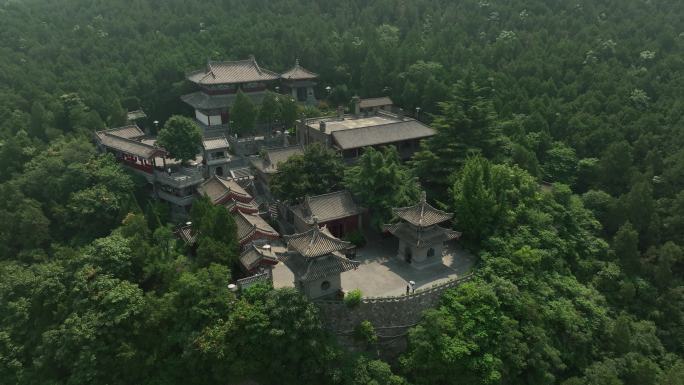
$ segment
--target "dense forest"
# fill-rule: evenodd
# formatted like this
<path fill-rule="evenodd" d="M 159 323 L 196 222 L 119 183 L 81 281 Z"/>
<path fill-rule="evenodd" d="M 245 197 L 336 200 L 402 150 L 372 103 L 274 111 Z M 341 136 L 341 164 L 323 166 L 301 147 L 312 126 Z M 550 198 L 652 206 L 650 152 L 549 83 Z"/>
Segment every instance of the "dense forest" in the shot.
<path fill-rule="evenodd" d="M 201 0 L 4 0 L 0 10 L 0 384 L 230 384 L 252 379 L 265 384 L 584 384 L 667 385 L 684 383 L 684 2 L 673 0 L 488 1 L 484 0 Z M 143 108 L 151 120 L 165 121 L 174 114 L 191 115 L 178 96 L 190 90 L 184 74 L 213 59 L 243 59 L 252 53 L 266 69 L 285 70 L 296 60 L 320 75 L 319 93 L 329 106 L 346 103 L 355 94 L 365 97 L 385 95 L 438 130 L 409 163 L 399 164 L 391 149 L 365 154 L 358 165 L 336 174 L 340 180 L 307 179 L 319 190 L 322 183 L 345 184 L 360 197 L 388 209 L 360 180 L 398 180 L 409 186 L 394 199 L 415 199 L 418 180 L 434 204 L 455 212 L 463 243 L 478 256 L 475 279 L 444 294 L 440 306 L 425 313 L 422 321 L 409 332 L 408 350 L 395 362 L 382 362 L 371 348 L 364 354 L 346 352 L 327 331 L 316 307 L 295 291 L 256 287 L 238 296 L 228 290 L 236 244 L 210 236 L 234 225 L 206 203 L 193 208 L 193 221 L 203 225 L 207 248 L 191 259 L 175 240 L 166 207 L 145 197 L 138 181 L 107 156 L 99 155 L 91 142 L 93 130 L 124 124 L 127 110 Z M 294 163 L 292 175 L 303 175 Z"/>

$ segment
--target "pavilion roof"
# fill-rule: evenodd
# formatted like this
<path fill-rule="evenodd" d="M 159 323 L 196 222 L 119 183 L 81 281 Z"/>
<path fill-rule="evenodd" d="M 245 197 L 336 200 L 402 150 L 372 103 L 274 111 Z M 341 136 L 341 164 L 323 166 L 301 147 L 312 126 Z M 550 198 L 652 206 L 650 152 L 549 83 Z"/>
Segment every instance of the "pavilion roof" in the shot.
<path fill-rule="evenodd" d="M 395 208 L 392 210 L 395 215 L 413 225 L 419 227 L 428 227 L 448 220 L 452 218 L 453 214 L 442 211 L 435 208 L 426 202 L 426 197 L 424 192 L 423 192 L 419 203 L 415 205 L 401 208 Z"/>
<path fill-rule="evenodd" d="M 286 264 L 293 273 L 297 279 L 306 282 L 315 281 L 331 275 L 339 274 L 343 272 L 355 269 L 359 266 L 360 262 L 350 260 L 337 252 L 333 252 L 318 258 L 312 259 L 302 258 L 295 254 L 289 253 L 279 254 L 279 260 Z"/>
<path fill-rule="evenodd" d="M 346 190 L 335 192 L 316 196 L 306 196 L 303 203 L 293 209 L 293 212 L 309 224 L 314 224 L 314 217 L 318 222 L 323 223 L 356 215 L 363 212 L 355 203 L 350 193 Z"/>
<path fill-rule="evenodd" d="M 188 75 L 188 80 L 199 85 L 210 85 L 240 83 L 256 82 L 277 80 L 279 76 L 277 73 L 260 67 L 253 56 L 248 59 L 237 61 L 208 61 L 206 69 L 193 72 Z"/>
<path fill-rule="evenodd" d="M 281 73 L 281 78 L 287 80 L 307 80 L 316 79 L 318 76 L 318 74 L 312 72 L 300 66 L 298 58 L 294 66 L 290 69 L 282 74 Z"/>
<path fill-rule="evenodd" d="M 247 240 L 255 234 L 258 233 L 265 237 L 278 238 L 280 234 L 262 218 L 258 215 L 248 214 L 238 210 L 237 211 L 234 216 L 237 227 L 238 238 L 241 243 Z"/>
<path fill-rule="evenodd" d="M 216 204 L 231 196 L 241 198 L 247 200 L 251 200 L 252 198 L 248 192 L 233 179 L 227 179 L 214 175 L 198 186 L 197 190 L 200 195 L 207 195 L 212 202 L 212 203 Z"/>
<path fill-rule="evenodd" d="M 415 227 L 414 227 L 404 222 L 403 223 L 383 225 L 383 229 L 405 242 L 418 247 L 428 246 L 433 244 L 460 238 L 461 233 L 453 230 L 434 225 L 428 228 L 417 231 Z"/>
<path fill-rule="evenodd" d="M 304 257 L 309 258 L 314 258 L 335 252 L 347 249 L 351 246 L 350 242 L 343 241 L 337 238 L 330 233 L 326 226 L 319 227 L 316 220 L 313 227 L 306 232 L 285 236 L 288 245 L 288 249 L 295 251 Z"/>

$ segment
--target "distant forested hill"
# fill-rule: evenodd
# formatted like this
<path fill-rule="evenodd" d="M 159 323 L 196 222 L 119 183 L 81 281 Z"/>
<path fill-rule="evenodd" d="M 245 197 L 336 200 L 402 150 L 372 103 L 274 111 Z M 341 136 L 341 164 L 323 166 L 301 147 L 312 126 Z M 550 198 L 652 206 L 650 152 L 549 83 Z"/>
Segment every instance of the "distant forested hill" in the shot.
<path fill-rule="evenodd" d="M 595 384 L 684 384 L 684 2 L 675 0 L 374 0 L 5 0 L 0 8 L 0 384 L 162 383 L 207 384 L 254 377 L 266 383 L 357 384 Z M 478 278 L 454 291 L 410 333 L 408 352 L 392 365 L 371 358 L 346 355 L 325 332 L 314 307 L 292 291 L 256 292 L 237 300 L 225 288 L 231 268 L 218 263 L 198 264 L 175 246 L 164 207 L 146 200 L 136 182 L 109 158 L 97 155 L 89 141 L 93 130 L 124 124 L 126 110 L 144 108 L 152 121 L 190 112 L 178 97 L 188 91 L 184 73 L 202 67 L 208 59 L 243 59 L 252 53 L 265 68 L 284 71 L 298 58 L 304 66 L 320 74 L 320 87 L 331 86 L 330 104 L 345 103 L 352 96 L 388 95 L 410 114 L 417 109 L 439 132 L 408 165 L 436 204 L 455 212 L 467 246 L 479 253 Z M 553 183 L 549 193 L 537 189 L 541 182 Z"/>

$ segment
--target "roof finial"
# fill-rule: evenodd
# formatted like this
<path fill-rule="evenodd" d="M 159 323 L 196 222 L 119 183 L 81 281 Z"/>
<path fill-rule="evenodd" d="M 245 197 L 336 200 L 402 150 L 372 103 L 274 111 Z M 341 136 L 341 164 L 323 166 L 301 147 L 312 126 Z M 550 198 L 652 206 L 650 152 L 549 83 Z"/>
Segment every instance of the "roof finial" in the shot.
<path fill-rule="evenodd" d="M 299 67 L 299 60 L 300 59 L 296 58 L 295 67 Z"/>
<path fill-rule="evenodd" d="M 425 191 L 421 191 L 420 202 L 422 203 L 426 203 L 426 193 Z"/>
<path fill-rule="evenodd" d="M 312 215 L 311 219 L 313 223 L 315 229 L 318 230 L 319 230 L 319 220 L 317 216 L 316 215 Z"/>

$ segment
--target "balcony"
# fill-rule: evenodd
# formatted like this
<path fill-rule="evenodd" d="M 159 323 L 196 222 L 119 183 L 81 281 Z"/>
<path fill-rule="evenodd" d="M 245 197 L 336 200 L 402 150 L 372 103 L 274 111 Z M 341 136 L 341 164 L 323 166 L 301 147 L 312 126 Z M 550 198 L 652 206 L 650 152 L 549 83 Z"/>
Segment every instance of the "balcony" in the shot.
<path fill-rule="evenodd" d="M 158 194 L 159 198 L 165 201 L 169 202 L 178 206 L 187 206 L 191 204 L 193 200 L 193 195 L 190 195 L 181 197 L 164 191 L 159 189 Z"/>
<path fill-rule="evenodd" d="M 193 186 L 199 184 L 204 180 L 201 168 L 197 167 L 190 168 L 182 167 L 175 167 L 177 168 L 172 168 L 170 174 L 168 171 L 164 171 L 157 169 L 154 171 L 157 182 L 178 189 Z"/>

